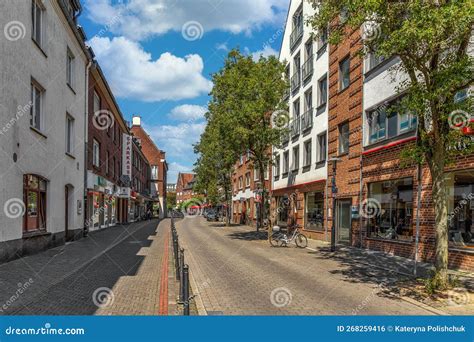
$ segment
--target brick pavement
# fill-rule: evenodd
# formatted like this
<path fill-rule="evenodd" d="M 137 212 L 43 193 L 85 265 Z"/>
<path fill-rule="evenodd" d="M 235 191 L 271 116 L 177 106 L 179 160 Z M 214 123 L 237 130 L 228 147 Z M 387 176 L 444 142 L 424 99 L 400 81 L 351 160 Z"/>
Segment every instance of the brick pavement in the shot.
<path fill-rule="evenodd" d="M 93 314 L 106 315 L 152 315 L 158 313 L 162 250 L 164 245 L 164 231 L 169 228 L 169 220 L 160 221 L 154 220 L 123 226 L 117 226 L 93 233 L 89 237 L 58 248 L 0 265 L 0 285 L 3 289 L 0 293 L 0 314 L 73 315 L 89 315 Z M 12 299 L 30 278 L 32 282 L 16 298 Z M 93 300 L 93 294 L 97 290 L 97 299 L 98 307 Z M 112 290 L 113 295 L 103 296 L 107 292 L 104 288 Z M 8 304 L 6 309 L 2 308 L 4 303 Z"/>
<path fill-rule="evenodd" d="M 343 314 L 404 315 L 428 315 L 432 313 L 395 297 L 385 290 L 385 286 L 399 279 L 400 275 L 386 270 L 357 263 L 352 264 L 344 263 L 326 254 L 305 249 L 270 247 L 264 235 L 259 237 L 242 227 L 226 227 L 218 223 L 208 223 L 202 218 L 187 218 L 176 223 L 182 246 L 186 249 L 187 262 L 197 285 L 195 291 L 199 293 L 208 315 L 339 315 Z"/>

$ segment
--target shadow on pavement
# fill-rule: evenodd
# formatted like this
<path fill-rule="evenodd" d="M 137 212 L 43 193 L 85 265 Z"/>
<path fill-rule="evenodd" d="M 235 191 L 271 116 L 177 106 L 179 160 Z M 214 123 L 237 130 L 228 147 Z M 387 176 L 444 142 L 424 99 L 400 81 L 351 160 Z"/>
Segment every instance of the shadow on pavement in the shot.
<path fill-rule="evenodd" d="M 235 239 L 247 241 L 263 241 L 268 240 L 268 233 L 265 231 L 255 232 L 257 231 L 244 231 L 242 232 L 236 232 L 226 235 L 229 237 L 233 239 Z"/>

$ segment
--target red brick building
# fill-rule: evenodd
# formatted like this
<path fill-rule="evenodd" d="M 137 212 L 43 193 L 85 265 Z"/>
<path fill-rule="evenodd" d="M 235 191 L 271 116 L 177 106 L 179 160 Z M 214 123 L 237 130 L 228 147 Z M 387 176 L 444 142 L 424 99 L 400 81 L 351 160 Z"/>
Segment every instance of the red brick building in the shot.
<path fill-rule="evenodd" d="M 90 70 L 88 92 L 88 114 L 87 161 L 87 191 L 85 225 L 90 231 L 114 225 L 118 223 L 124 223 L 128 222 L 129 191 L 127 182 L 122 177 L 122 161 L 123 153 L 122 146 L 124 134 L 128 134 L 128 128 L 103 73 L 98 64 L 94 63 Z"/>
<path fill-rule="evenodd" d="M 143 153 L 148 161 L 151 169 L 150 180 L 150 195 L 153 200 L 153 215 L 162 218 L 167 216 L 167 177 L 168 165 L 166 161 L 166 153 L 158 148 L 151 138 L 146 132 L 141 125 L 141 118 L 138 116 L 133 116 L 131 132 L 134 136 L 140 140 Z"/>
<path fill-rule="evenodd" d="M 151 172 L 150 165 L 142 150 L 141 142 L 135 137 L 133 137 L 132 169 L 131 190 L 129 214 L 132 222 L 142 219 L 152 207 L 152 200 L 150 196 L 150 174 Z"/>
<path fill-rule="evenodd" d="M 178 176 L 176 188 L 176 201 L 177 205 L 179 205 L 192 198 L 194 194 L 192 184 L 193 184 L 194 176 L 196 176 L 192 173 L 179 173 Z"/>
<path fill-rule="evenodd" d="M 262 182 L 260 179 L 259 172 L 254 167 L 248 155 L 242 155 L 239 161 L 237 161 L 234 167 L 234 171 L 232 177 L 232 222 L 239 224 L 244 224 L 256 227 L 262 208 Z M 268 202 L 271 184 L 269 170 L 266 170 L 265 177 L 265 188 L 267 193 L 266 197 Z M 267 206 L 266 219 L 269 216 Z"/>

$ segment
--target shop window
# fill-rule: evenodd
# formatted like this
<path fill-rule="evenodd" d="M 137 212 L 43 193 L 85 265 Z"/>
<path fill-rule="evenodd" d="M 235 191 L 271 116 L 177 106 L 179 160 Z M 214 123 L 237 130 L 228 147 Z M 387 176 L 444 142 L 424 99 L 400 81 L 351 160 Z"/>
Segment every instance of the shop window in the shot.
<path fill-rule="evenodd" d="M 365 202 L 365 207 L 362 208 L 362 215 L 368 220 L 368 236 L 371 237 L 411 241 L 413 236 L 413 182 L 411 178 L 405 178 L 403 179 L 373 183 L 368 185 L 368 198 Z"/>
<path fill-rule="evenodd" d="M 449 174 L 446 178 L 446 182 L 448 198 L 448 234 L 450 243 L 457 247 L 474 247 L 473 221 L 474 213 L 474 170 L 462 171 Z"/>
<path fill-rule="evenodd" d="M 24 221 L 24 233 L 41 230 L 46 230 L 46 202 L 47 196 L 46 192 L 47 188 L 47 182 L 44 178 L 34 175 L 24 175 L 24 197 L 26 204 L 26 209 Z"/>
<path fill-rule="evenodd" d="M 290 202 L 289 197 L 285 195 L 286 196 L 277 197 L 277 224 L 279 225 L 286 226 L 288 220 L 289 210 L 289 204 Z"/>
<path fill-rule="evenodd" d="M 305 194 L 305 230 L 311 230 L 322 231 L 324 228 L 324 196 L 322 192 L 309 192 Z"/>

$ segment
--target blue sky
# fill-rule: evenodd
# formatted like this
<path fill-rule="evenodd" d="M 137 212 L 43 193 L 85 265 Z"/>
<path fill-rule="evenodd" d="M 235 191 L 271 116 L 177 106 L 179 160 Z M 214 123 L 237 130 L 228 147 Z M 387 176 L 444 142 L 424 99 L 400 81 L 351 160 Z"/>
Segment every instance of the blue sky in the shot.
<path fill-rule="evenodd" d="M 170 168 L 168 176 L 169 182 L 175 182 L 178 172 L 192 170 L 196 157 L 193 152 L 192 144 L 196 143 L 205 126 L 204 114 L 209 100 L 208 93 L 212 87 L 211 74 L 219 70 L 229 49 L 239 47 L 243 52 L 254 56 L 275 54 L 279 51 L 283 33 L 282 29 L 290 0 L 82 0 L 84 10 L 80 19 L 98 61 L 104 71 L 127 121 L 135 114 L 141 115 L 143 125 L 160 149 L 165 150 Z"/>

